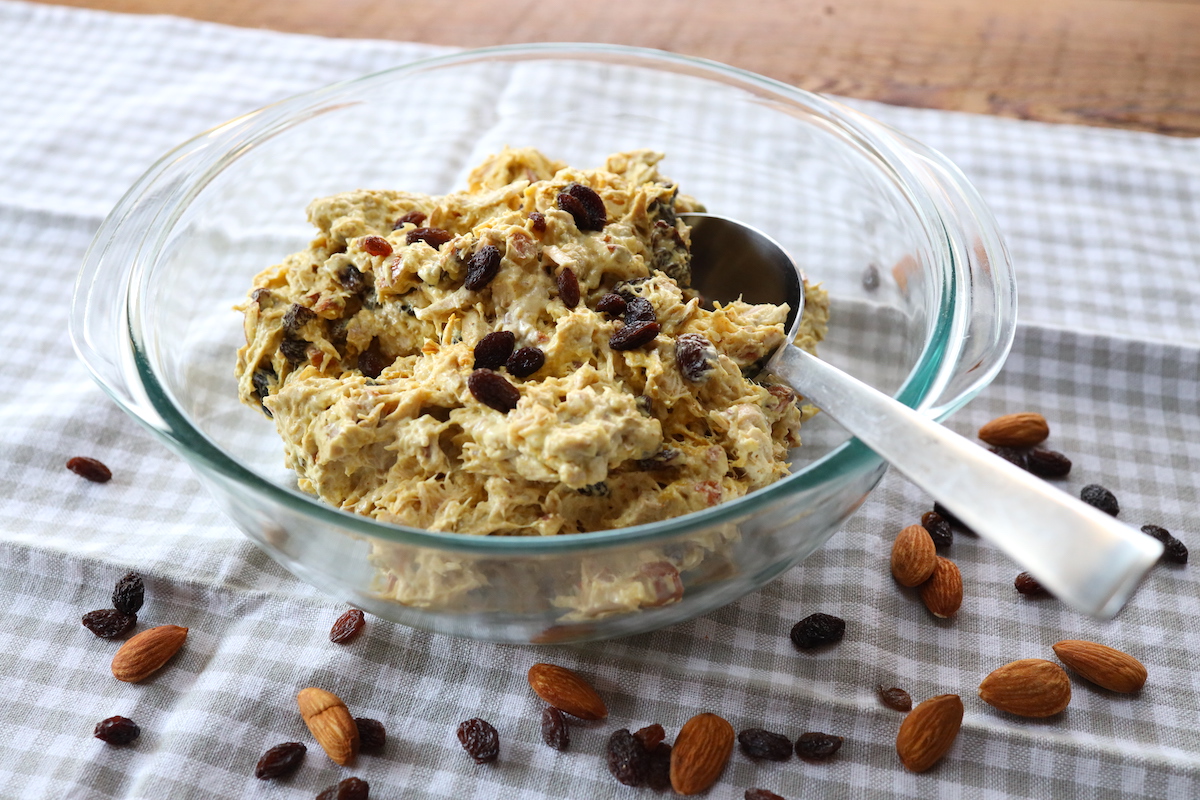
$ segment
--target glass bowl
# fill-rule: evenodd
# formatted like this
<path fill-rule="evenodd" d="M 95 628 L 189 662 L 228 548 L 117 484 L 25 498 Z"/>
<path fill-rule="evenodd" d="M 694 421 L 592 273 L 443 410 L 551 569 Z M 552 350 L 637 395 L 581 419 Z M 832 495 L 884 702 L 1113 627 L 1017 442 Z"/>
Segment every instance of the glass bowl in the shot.
<path fill-rule="evenodd" d="M 800 89 L 716 63 L 646 49 L 571 44 L 489 48 L 426 60 L 304 94 L 228 122 L 169 152 L 136 183 L 103 223 L 86 257 L 73 302 L 71 332 L 77 351 L 105 391 L 188 462 L 240 529 L 293 573 L 339 599 L 396 622 L 448 634 L 508 642 L 566 642 L 621 636 L 656 629 L 720 607 L 764 585 L 821 546 L 877 485 L 887 465 L 822 414 L 805 424 L 789 477 L 746 496 L 687 516 L 626 529 L 552 537 L 478 537 L 410 529 L 343 512 L 297 490 L 271 421 L 238 402 L 234 377 L 235 351 L 244 340 L 238 304 L 257 272 L 306 247 L 312 233 L 303 211 L 311 199 L 361 187 L 441 194 L 462 187 L 468 168 L 504 146 L 532 146 L 577 168 L 600 167 L 609 153 L 644 147 L 667 153 L 661 170 L 714 212 L 754 225 L 781 242 L 832 295 L 831 324 L 822 357 L 927 414 L 941 419 L 973 397 L 998 371 L 1012 342 L 1016 300 L 1010 261 L 991 215 L 961 173 L 946 158 L 861 113 Z"/>

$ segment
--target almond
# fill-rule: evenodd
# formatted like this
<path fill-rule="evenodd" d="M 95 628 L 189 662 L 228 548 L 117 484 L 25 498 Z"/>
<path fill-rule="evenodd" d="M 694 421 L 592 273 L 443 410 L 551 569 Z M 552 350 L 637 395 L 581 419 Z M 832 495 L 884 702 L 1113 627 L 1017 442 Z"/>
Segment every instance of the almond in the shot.
<path fill-rule="evenodd" d="M 938 557 L 933 539 L 925 528 L 919 525 L 911 525 L 901 530 L 897 535 L 892 547 L 890 565 L 893 576 L 902 586 L 913 587 L 922 584 L 931 576 L 935 568 Z"/>
<path fill-rule="evenodd" d="M 978 437 L 988 444 L 999 447 L 1032 447 L 1044 441 L 1049 435 L 1048 423 L 1042 415 L 1030 412 L 1020 412 L 999 417 L 992 420 L 979 429 Z"/>
<path fill-rule="evenodd" d="M 352 764 L 359 747 L 358 729 L 344 702 L 337 696 L 321 688 L 309 687 L 298 692 L 297 700 L 301 716 L 315 739 L 332 761 L 342 766 Z"/>
<path fill-rule="evenodd" d="M 1068 706 L 1071 696 L 1070 680 L 1064 670 L 1052 662 L 1042 659 L 1022 659 L 1007 664 L 995 670 L 984 679 L 979 688 L 979 696 L 987 703 L 1003 711 L 1026 717 L 1047 717 L 1061 712 Z"/>
<path fill-rule="evenodd" d="M 948 752 L 960 730 L 964 713 L 964 707 L 960 697 L 954 694 L 946 694 L 930 698 L 917 705 L 906 717 L 900 727 L 896 741 L 896 751 L 903 765 L 910 771 L 921 772 L 928 770 Z"/>
<path fill-rule="evenodd" d="M 1093 642 L 1081 640 L 1065 640 L 1052 645 L 1056 655 L 1068 666 L 1090 681 L 1106 689 L 1117 692 L 1129 693 L 1139 691 L 1146 682 L 1148 675 L 1146 667 L 1134 657 L 1113 648 Z"/>
<path fill-rule="evenodd" d="M 670 755 L 670 778 L 673 789 L 681 795 L 693 795 L 704 791 L 716 782 L 730 757 L 735 739 L 735 733 L 731 724 L 716 714 L 703 713 L 690 718 L 680 730 Z"/>
<path fill-rule="evenodd" d="M 111 665 L 112 674 L 120 681 L 135 683 L 144 680 L 161 668 L 178 652 L 186 640 L 188 628 L 172 625 L 164 625 L 145 630 L 126 641 L 114 655 Z"/>
<path fill-rule="evenodd" d="M 955 562 L 938 555 L 934 570 L 928 580 L 920 586 L 919 593 L 928 610 L 936 617 L 947 618 L 955 614 L 961 606 L 963 598 L 963 587 L 961 573 Z"/>
<path fill-rule="evenodd" d="M 572 670 L 552 664 L 539 663 L 532 666 L 528 672 L 528 681 L 534 692 L 550 705 L 568 714 L 584 720 L 598 720 L 606 718 L 608 714 L 606 706 L 597 692 L 587 681 Z"/>

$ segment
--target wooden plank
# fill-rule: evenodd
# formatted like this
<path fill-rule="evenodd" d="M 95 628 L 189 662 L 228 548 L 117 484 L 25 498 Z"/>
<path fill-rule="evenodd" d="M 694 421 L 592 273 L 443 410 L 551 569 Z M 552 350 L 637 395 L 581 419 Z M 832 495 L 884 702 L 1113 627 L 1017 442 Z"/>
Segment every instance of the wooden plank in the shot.
<path fill-rule="evenodd" d="M 457 0 L 454 4 L 391 0 L 53 0 L 64 4 L 137 13 L 166 13 L 236 25 L 341 37 L 380 38 L 469 47 L 536 41 L 596 41 L 654 47 L 718 60 L 810 89 L 905 105 L 969 111 L 1041 120 L 1101 125 L 1200 136 L 1200 0 L 1009 0 L 998 4 L 969 0 L 654 0 L 609 0 L 592 4 L 558 0 Z"/>

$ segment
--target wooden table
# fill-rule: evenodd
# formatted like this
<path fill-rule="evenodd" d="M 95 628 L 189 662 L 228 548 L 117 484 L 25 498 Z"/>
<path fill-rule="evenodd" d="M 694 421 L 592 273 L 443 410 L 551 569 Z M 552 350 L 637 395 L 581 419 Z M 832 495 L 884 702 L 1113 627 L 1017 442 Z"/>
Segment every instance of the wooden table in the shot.
<path fill-rule="evenodd" d="M 381 38 L 470 47 L 534 41 L 596 41 L 652 47 L 719 60 L 813 90 L 906 105 L 996 114 L 1037 120 L 1102 125 L 1188 136 L 1200 136 L 1200 0 L 745 0 L 457 0 L 453 3 L 403 0 L 53 0 L 62 4 L 137 13 L 165 13 L 242 26 L 343 37 Z"/>

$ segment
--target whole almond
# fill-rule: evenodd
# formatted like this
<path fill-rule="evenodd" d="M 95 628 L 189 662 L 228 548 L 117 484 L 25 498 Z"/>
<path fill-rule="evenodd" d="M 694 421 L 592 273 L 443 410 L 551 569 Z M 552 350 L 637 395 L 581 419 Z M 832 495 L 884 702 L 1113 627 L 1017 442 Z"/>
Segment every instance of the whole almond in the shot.
<path fill-rule="evenodd" d="M 172 625 L 163 625 L 146 630 L 128 639 L 114 655 L 111 665 L 112 674 L 120 681 L 135 683 L 144 680 L 164 666 L 180 649 L 186 640 L 188 628 Z"/>
<path fill-rule="evenodd" d="M 955 562 L 938 555 L 934 569 L 928 580 L 919 587 L 919 594 L 924 604 L 933 615 L 940 618 L 947 618 L 954 615 L 961 606 L 963 598 L 963 587 L 961 573 Z"/>
<path fill-rule="evenodd" d="M 984 679 L 979 688 L 979 696 L 987 703 L 1003 711 L 1026 717 L 1047 717 L 1062 712 L 1069 703 L 1071 696 L 1070 680 L 1064 670 L 1052 662 L 1041 659 L 1022 659 L 1007 664 L 995 670 Z"/>
<path fill-rule="evenodd" d="M 952 745 L 960 730 L 965 708 L 960 697 L 954 694 L 946 694 L 929 698 L 918 705 L 904 718 L 897 735 L 896 750 L 902 764 L 912 772 L 925 772 L 946 754 Z"/>
<path fill-rule="evenodd" d="M 716 782 L 730 757 L 735 739 L 735 733 L 731 724 L 716 714 L 703 713 L 690 718 L 680 730 L 670 755 L 670 782 L 675 791 L 683 795 L 692 795 L 704 791 Z"/>
<path fill-rule="evenodd" d="M 528 680 L 533 691 L 547 703 L 563 712 L 584 720 L 598 720 L 606 718 L 608 714 L 606 706 L 597 692 L 586 680 L 570 669 L 552 664 L 539 663 L 532 666 L 528 672 Z"/>
<path fill-rule="evenodd" d="M 1148 675 L 1146 667 L 1134 657 L 1115 649 L 1098 643 L 1081 640 L 1063 640 L 1052 646 L 1060 660 L 1088 680 L 1106 689 L 1117 692 L 1129 693 L 1139 691 L 1146 682 Z"/>
<path fill-rule="evenodd" d="M 343 701 L 337 696 L 321 688 L 310 687 L 299 691 L 297 698 L 300 714 L 315 739 L 332 761 L 342 766 L 353 764 L 359 745 L 358 727 Z"/>
<path fill-rule="evenodd" d="M 913 587 L 922 584 L 933 574 L 938 558 L 934 542 L 927 529 L 919 525 L 911 525 L 901 530 L 896 536 L 891 553 L 890 565 L 893 576 L 902 586 Z"/>
<path fill-rule="evenodd" d="M 994 419 L 979 428 L 978 437 L 988 444 L 999 447 L 1032 447 L 1044 441 L 1049 435 L 1048 423 L 1042 415 L 1029 411 L 1005 415 Z"/>

